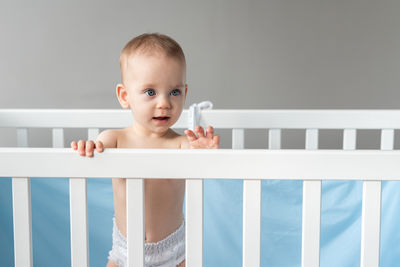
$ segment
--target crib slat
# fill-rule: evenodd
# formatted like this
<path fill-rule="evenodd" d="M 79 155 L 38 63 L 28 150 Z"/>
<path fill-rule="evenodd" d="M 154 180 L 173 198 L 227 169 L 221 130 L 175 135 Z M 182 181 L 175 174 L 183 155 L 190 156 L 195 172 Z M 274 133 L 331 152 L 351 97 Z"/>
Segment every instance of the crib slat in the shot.
<path fill-rule="evenodd" d="M 302 267 L 315 267 L 319 266 L 320 238 L 320 209 L 321 185 L 321 181 L 303 181 L 303 194 L 302 237 Z"/>
<path fill-rule="evenodd" d="M 361 249 L 361 267 L 374 267 L 379 266 L 380 238 L 381 203 L 381 181 L 363 181 L 363 192 L 362 215 L 362 226 Z M 392 150 L 394 146 L 394 129 L 383 129 L 381 132 L 381 150 Z"/>
<path fill-rule="evenodd" d="M 383 129 L 381 132 L 381 150 L 393 150 L 394 146 L 394 129 Z"/>
<path fill-rule="evenodd" d="M 29 178 L 12 178 L 13 211 L 14 233 L 14 247 L 15 267 L 24 267 L 28 266 L 32 267 L 32 245 L 31 222 L 31 207 L 30 186 L 30 182 Z"/>
<path fill-rule="evenodd" d="M 145 231 L 145 227 L 144 220 L 145 216 L 144 203 L 144 179 L 136 179 L 126 178 L 126 189 L 127 221 L 127 266 L 130 267 L 144 267 L 144 253 Z"/>
<path fill-rule="evenodd" d="M 12 187 L 13 209 L 14 244 L 14 250 L 15 266 L 18 267 L 32 266 L 33 263 L 32 258 L 32 241 L 31 208 L 30 179 L 31 178 L 12 178 Z M 28 130 L 25 128 L 17 128 L 17 147 L 28 147 Z"/>
<path fill-rule="evenodd" d="M 280 149 L 281 147 L 281 129 L 270 129 L 269 132 L 269 138 L 268 143 L 269 141 L 268 148 L 271 149 Z"/>
<path fill-rule="evenodd" d="M 380 235 L 380 222 L 381 190 L 381 181 L 364 181 L 363 184 L 362 212 L 362 221 L 361 254 L 361 267 L 379 267 L 379 257 Z"/>
<path fill-rule="evenodd" d="M 203 267 L 203 179 L 187 179 L 186 182 L 186 250 L 186 260 L 185 265 L 192 267 Z"/>
<path fill-rule="evenodd" d="M 53 148 L 63 148 L 64 146 L 64 132 L 63 128 L 53 128 L 52 133 Z"/>
<path fill-rule="evenodd" d="M 70 187 L 71 219 L 71 255 L 72 259 L 71 262 L 77 266 L 88 266 L 89 262 L 88 249 L 89 251 L 88 232 L 87 187 L 87 178 L 79 178 L 77 179 L 70 179 Z M 53 147 L 64 147 L 64 133 L 63 129 L 53 129 Z"/>
<path fill-rule="evenodd" d="M 345 129 L 343 135 L 343 149 L 346 150 L 352 150 L 356 149 L 356 129 Z"/>
<path fill-rule="evenodd" d="M 71 242 L 71 266 L 75 267 L 82 266 L 89 266 L 89 258 L 88 253 L 89 249 L 88 240 L 88 226 L 87 193 L 87 178 L 74 178 L 76 179 L 69 178 L 70 196 L 70 220 Z M 53 148 L 60 148 L 64 147 L 64 128 L 53 128 Z"/>
<path fill-rule="evenodd" d="M 320 259 L 320 221 L 321 199 L 321 181 L 311 181 L 303 180 L 303 200 L 302 223 L 302 267 L 318 267 Z M 318 129 L 306 129 L 306 149 L 314 150 L 318 148 Z"/>
<path fill-rule="evenodd" d="M 17 146 L 20 147 L 28 147 L 28 130 L 25 128 L 18 128 L 17 131 Z"/>
<path fill-rule="evenodd" d="M 260 240 L 261 218 L 261 180 L 244 180 L 243 187 L 243 267 L 256 267 L 260 266 Z"/>
<path fill-rule="evenodd" d="M 244 129 L 232 129 L 232 149 L 244 149 Z"/>
<path fill-rule="evenodd" d="M 70 194 L 70 220 L 71 242 L 71 266 L 74 267 L 89 266 L 88 249 L 88 231 L 87 196 L 87 178 L 69 178 Z"/>
<path fill-rule="evenodd" d="M 243 183 L 243 262 L 242 266 L 246 267 L 251 266 L 260 266 L 260 229 L 261 215 L 260 217 L 261 209 L 261 180 L 244 180 Z M 244 129 L 232 129 L 232 149 L 244 149 Z"/>
<path fill-rule="evenodd" d="M 305 145 L 307 150 L 317 150 L 318 148 L 318 129 L 306 129 L 306 141 Z"/>
<path fill-rule="evenodd" d="M 99 129 L 97 128 L 89 128 L 88 131 L 88 140 L 92 140 L 94 141 L 96 140 L 99 133 Z"/>

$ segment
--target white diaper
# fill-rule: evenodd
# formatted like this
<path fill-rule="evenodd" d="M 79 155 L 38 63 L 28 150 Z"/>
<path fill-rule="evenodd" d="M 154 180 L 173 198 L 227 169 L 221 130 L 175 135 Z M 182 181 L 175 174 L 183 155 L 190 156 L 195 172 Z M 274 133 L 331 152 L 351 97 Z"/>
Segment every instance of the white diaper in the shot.
<path fill-rule="evenodd" d="M 179 228 L 164 239 L 155 243 L 145 243 L 144 254 L 144 267 L 175 267 L 185 259 L 185 221 L 183 220 Z M 127 243 L 126 238 L 120 232 L 116 225 L 114 216 L 113 221 L 113 242 L 112 249 L 109 253 L 108 259 L 114 262 L 120 267 L 127 267 Z"/>

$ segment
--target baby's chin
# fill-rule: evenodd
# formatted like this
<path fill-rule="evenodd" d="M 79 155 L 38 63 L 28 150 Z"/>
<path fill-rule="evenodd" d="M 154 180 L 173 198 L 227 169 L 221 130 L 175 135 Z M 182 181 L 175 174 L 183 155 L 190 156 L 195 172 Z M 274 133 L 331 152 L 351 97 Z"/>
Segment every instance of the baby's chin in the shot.
<path fill-rule="evenodd" d="M 152 119 L 152 125 L 153 125 L 155 130 L 159 133 L 167 131 L 176 123 L 177 119 L 171 118 L 167 118 L 169 119 L 162 120 Z"/>

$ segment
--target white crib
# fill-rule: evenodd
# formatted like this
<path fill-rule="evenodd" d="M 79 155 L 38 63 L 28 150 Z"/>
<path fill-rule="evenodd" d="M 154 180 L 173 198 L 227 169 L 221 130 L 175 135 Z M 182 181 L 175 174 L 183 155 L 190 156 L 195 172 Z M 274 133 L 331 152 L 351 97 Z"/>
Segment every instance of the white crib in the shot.
<path fill-rule="evenodd" d="M 302 252 L 302 267 L 319 266 L 320 236 L 321 180 L 363 180 L 361 259 L 361 266 L 379 266 L 381 187 L 381 180 L 400 180 L 400 151 L 393 151 L 395 130 L 400 128 L 400 110 L 206 110 L 201 113 L 201 125 L 212 125 L 217 129 L 232 129 L 232 149 L 209 150 L 139 149 L 109 149 L 93 158 L 78 157 L 70 148 L 64 148 L 64 128 L 88 128 L 88 139 L 95 139 L 100 128 L 121 128 L 132 124 L 130 111 L 116 110 L 0 110 L 0 128 L 17 128 L 18 148 L 0 148 L 0 177 L 12 177 L 13 199 L 15 267 L 32 266 L 31 210 L 30 199 L 30 177 L 70 177 L 71 262 L 73 267 L 88 265 L 87 178 L 102 177 L 127 177 L 127 221 L 128 263 L 130 267 L 143 266 L 144 238 L 144 218 L 143 177 L 186 179 L 186 266 L 191 267 L 203 266 L 203 179 L 244 179 L 243 196 L 243 267 L 260 267 L 261 179 L 303 179 Z M 343 129 L 343 150 L 318 150 L 318 129 Z M 356 150 L 356 129 L 381 129 L 381 150 Z M 281 129 L 306 129 L 305 150 L 281 150 Z M 28 148 L 27 128 L 53 128 L 53 148 Z M 269 131 L 268 148 L 264 150 L 244 149 L 244 129 L 265 129 Z M 189 123 L 186 109 L 173 128 L 186 128 Z M 172 167 L 174 162 L 180 162 L 183 167 L 178 169 Z M 151 166 L 155 160 L 158 164 L 158 169 Z M 198 168 L 199 163 L 210 167 Z"/>

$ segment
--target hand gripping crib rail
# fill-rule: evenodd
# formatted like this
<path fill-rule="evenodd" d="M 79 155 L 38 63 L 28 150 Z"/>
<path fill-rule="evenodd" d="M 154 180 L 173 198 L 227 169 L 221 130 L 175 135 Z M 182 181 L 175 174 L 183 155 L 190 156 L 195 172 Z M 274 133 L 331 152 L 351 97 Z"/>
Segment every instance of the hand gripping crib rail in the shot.
<path fill-rule="evenodd" d="M 31 212 L 30 207 L 30 177 L 70 177 L 71 266 L 88 266 L 87 178 L 99 177 L 127 177 L 127 219 L 128 263 L 130 267 L 143 266 L 144 238 L 144 218 L 143 177 L 186 179 L 186 267 L 203 266 L 203 179 L 244 179 L 243 194 L 243 267 L 260 267 L 260 231 L 261 179 L 303 179 L 302 251 L 301 262 L 303 267 L 319 266 L 320 236 L 321 180 L 363 180 L 361 258 L 361 266 L 379 266 L 381 180 L 400 180 L 400 151 L 394 151 L 394 130 L 400 128 L 400 110 L 206 110 L 201 113 L 201 125 L 212 125 L 218 129 L 232 129 L 232 149 L 211 150 L 109 149 L 92 159 L 79 157 L 70 148 L 63 148 L 63 128 L 88 128 L 88 138 L 94 140 L 100 128 L 120 128 L 128 126 L 132 122 L 130 112 L 121 110 L 0 110 L 0 127 L 17 128 L 18 147 L 27 147 L 27 127 L 53 128 L 53 148 L 0 148 L 0 177 L 12 177 L 13 199 L 15 267 L 32 266 Z M 280 150 L 281 129 L 306 129 L 306 150 Z M 343 129 L 343 150 L 318 150 L 318 129 Z M 356 150 L 356 129 L 381 129 L 381 150 Z M 256 129 L 269 130 L 269 150 L 244 149 L 244 129 Z M 174 128 L 186 128 L 188 111 L 186 109 Z M 181 162 L 182 169 L 170 169 L 174 162 Z M 160 162 L 158 168 L 152 168 L 150 161 Z M 207 168 L 198 168 L 199 163 L 207 165 Z"/>

